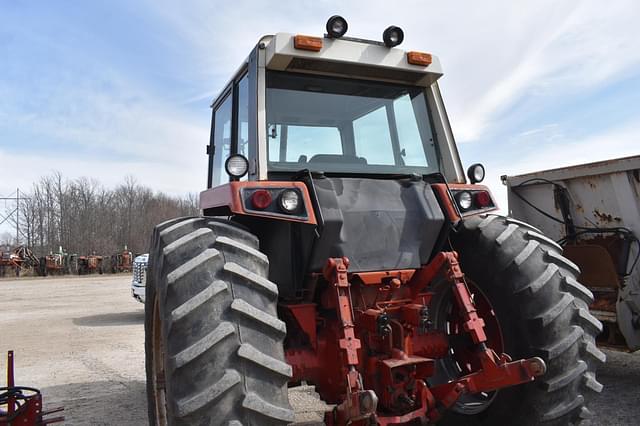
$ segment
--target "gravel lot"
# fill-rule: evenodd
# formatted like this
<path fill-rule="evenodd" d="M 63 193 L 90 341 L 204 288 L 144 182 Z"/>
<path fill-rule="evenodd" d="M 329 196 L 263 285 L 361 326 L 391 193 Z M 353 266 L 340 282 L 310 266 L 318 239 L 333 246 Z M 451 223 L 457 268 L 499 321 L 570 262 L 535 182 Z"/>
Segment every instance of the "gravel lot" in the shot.
<path fill-rule="evenodd" d="M 144 317 L 143 306 L 130 297 L 130 275 L 96 275 L 85 277 L 43 278 L 0 281 L 0 386 L 4 385 L 7 349 L 15 350 L 17 384 L 40 388 L 44 393 L 45 409 L 64 404 L 67 425 L 141 425 L 146 423 L 146 409 L 144 359 Z M 599 379 L 606 387 L 592 406 L 597 415 L 589 425 L 637 425 L 640 413 L 640 355 L 606 351 L 609 361 L 599 372 Z M 304 407 L 306 392 L 291 395 L 297 406 Z"/>

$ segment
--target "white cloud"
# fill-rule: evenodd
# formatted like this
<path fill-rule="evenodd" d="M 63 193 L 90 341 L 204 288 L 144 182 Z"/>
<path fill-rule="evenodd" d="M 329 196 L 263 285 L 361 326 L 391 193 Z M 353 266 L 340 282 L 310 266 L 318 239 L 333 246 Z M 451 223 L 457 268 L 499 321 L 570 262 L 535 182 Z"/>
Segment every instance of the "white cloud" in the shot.
<path fill-rule="evenodd" d="M 511 176 L 564 167 L 631 156 L 640 155 L 640 122 L 633 121 L 616 128 L 607 130 L 583 140 L 564 139 L 550 147 L 539 149 L 534 148 L 517 158 L 511 158 L 505 161 L 488 164 L 486 182 L 496 198 L 503 213 L 507 213 L 507 189 L 500 181 L 500 175 L 506 175 Z M 541 143 L 550 141 L 540 138 Z"/>
<path fill-rule="evenodd" d="M 501 12 L 489 7 L 496 15 L 486 21 L 487 26 L 495 28 L 487 37 L 480 33 L 474 39 L 467 58 L 458 57 L 452 65 L 457 66 L 453 78 L 463 79 L 460 73 L 465 73 L 471 83 L 463 85 L 465 92 L 461 93 L 455 87 L 459 81 L 447 80 L 447 86 L 456 95 L 449 109 L 453 117 L 454 129 L 459 141 L 479 140 L 487 128 L 508 117 L 509 108 L 519 99 L 531 93 L 545 93 L 552 99 L 570 96 L 585 90 L 595 90 L 603 84 L 637 69 L 640 64 L 640 51 L 637 47 L 637 41 L 640 37 L 640 27 L 636 24 L 640 9 L 638 2 L 626 1 L 611 2 L 604 8 L 601 2 L 539 2 L 532 3 L 517 3 L 518 7 L 506 8 Z M 504 26 L 502 22 L 518 24 Z M 502 32 L 501 39 L 496 38 Z"/>
<path fill-rule="evenodd" d="M 531 92 L 553 93 L 557 97 L 586 88 L 591 88 L 636 68 L 640 63 L 640 49 L 636 48 L 640 35 L 640 26 L 636 25 L 640 12 L 640 3 L 633 0 L 609 2 L 605 8 L 601 1 L 567 1 L 543 0 L 529 3 L 492 0 L 482 2 L 468 1 L 449 2 L 399 1 L 391 4 L 387 1 L 323 2 L 297 1 L 271 3 L 239 2 L 222 4 L 202 0 L 192 3 L 186 8 L 173 2 L 165 2 L 154 10 L 172 31 L 167 32 L 168 36 L 179 35 L 183 43 L 188 44 L 192 60 L 201 64 L 200 68 L 206 75 L 227 78 L 255 44 L 261 35 L 281 31 L 321 35 L 325 18 L 335 13 L 343 14 L 350 23 L 349 35 L 379 39 L 383 29 L 390 24 L 401 25 L 406 33 L 404 48 L 430 51 L 441 57 L 445 71 L 442 83 L 457 140 L 462 142 L 480 139 L 484 133 L 509 111 L 510 106 L 520 98 Z"/>

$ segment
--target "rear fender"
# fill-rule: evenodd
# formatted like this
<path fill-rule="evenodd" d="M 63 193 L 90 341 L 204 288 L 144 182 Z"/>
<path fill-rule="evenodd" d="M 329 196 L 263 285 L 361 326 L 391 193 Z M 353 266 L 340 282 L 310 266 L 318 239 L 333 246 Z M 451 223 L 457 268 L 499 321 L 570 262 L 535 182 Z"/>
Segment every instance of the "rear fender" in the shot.
<path fill-rule="evenodd" d="M 495 199 L 487 186 L 474 184 L 433 184 L 432 187 L 437 196 L 446 215 L 450 222 L 455 223 L 464 218 L 499 210 Z M 456 204 L 455 194 L 462 191 L 468 191 L 474 194 L 478 192 L 485 192 L 489 194 L 492 205 L 484 208 L 472 208 L 463 212 Z"/>
<path fill-rule="evenodd" d="M 229 214 L 262 217 L 287 221 L 305 223 L 313 225 L 317 223 L 311 199 L 306 185 L 301 182 L 273 181 L 248 181 L 244 182 L 231 182 L 200 192 L 200 207 L 208 215 L 231 215 Z M 278 209 L 278 198 L 285 189 L 293 189 L 301 196 L 302 204 L 295 213 L 287 213 Z M 255 208 L 251 201 L 251 195 L 258 190 L 268 190 L 272 197 L 272 201 L 270 206 L 264 209 Z"/>

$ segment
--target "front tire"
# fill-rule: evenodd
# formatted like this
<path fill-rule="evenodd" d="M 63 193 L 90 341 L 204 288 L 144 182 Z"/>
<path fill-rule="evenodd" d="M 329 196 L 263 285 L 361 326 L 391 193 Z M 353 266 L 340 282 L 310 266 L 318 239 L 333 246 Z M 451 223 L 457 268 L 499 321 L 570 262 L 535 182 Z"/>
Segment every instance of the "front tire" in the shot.
<path fill-rule="evenodd" d="M 275 284 L 267 280 L 268 260 L 258 249 L 257 237 L 227 221 L 197 217 L 172 220 L 157 226 L 153 235 L 146 287 L 145 320 L 145 339 L 148 405 L 150 424 L 187 425 L 283 425 L 293 421 L 293 412 L 288 402 L 287 383 L 292 374 L 291 367 L 284 362 L 283 340 L 286 333 L 285 324 L 277 318 L 278 289 Z"/>
<path fill-rule="evenodd" d="M 474 284 L 490 302 L 500 327 L 505 352 L 515 359 L 542 357 L 547 365 L 547 373 L 531 383 L 501 390 L 496 393 L 482 410 L 465 410 L 463 406 L 446 416 L 445 423 L 484 425 L 506 424 L 529 425 L 563 425 L 574 424 L 593 415 L 586 405 L 590 398 L 602 390 L 602 385 L 595 379 L 595 369 L 605 361 L 605 355 L 595 345 L 595 336 L 602 331 L 602 324 L 589 313 L 588 306 L 593 300 L 591 292 L 575 280 L 580 269 L 562 255 L 562 248 L 531 226 L 507 217 L 490 215 L 467 219 L 451 238 L 452 246 L 460 255 L 460 263 L 472 289 Z M 447 299 L 441 298 L 439 303 L 445 303 Z M 436 318 L 434 322 L 442 322 L 442 318 Z"/>

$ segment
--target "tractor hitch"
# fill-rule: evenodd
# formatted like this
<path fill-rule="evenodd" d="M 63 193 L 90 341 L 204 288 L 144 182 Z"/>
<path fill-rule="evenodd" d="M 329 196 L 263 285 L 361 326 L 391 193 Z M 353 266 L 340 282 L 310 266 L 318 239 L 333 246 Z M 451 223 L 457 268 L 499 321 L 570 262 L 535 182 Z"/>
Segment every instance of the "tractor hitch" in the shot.
<path fill-rule="evenodd" d="M 337 318 L 333 335 L 342 365 L 341 373 L 345 386 L 333 411 L 327 414 L 325 420 L 329 425 L 358 424 L 377 424 L 382 425 L 405 424 L 417 420 L 434 422 L 465 393 L 473 394 L 492 391 L 529 382 L 547 371 L 543 360 L 537 357 L 514 361 L 506 354 L 497 354 L 489 345 L 485 321 L 477 307 L 459 263 L 457 252 L 442 252 L 409 279 L 395 286 L 396 291 L 405 291 L 406 297 L 396 303 L 363 307 L 356 304 L 357 296 L 352 299 L 352 291 L 360 291 L 351 287 L 348 258 L 330 258 L 322 271 L 328 286 L 325 294 L 327 305 L 336 310 Z M 429 304 L 430 295 L 424 291 L 439 275 L 444 276 L 449 283 L 461 331 L 470 344 L 473 369 L 446 383 L 433 385 L 427 384 L 437 369 L 436 359 L 448 356 L 447 334 L 432 329 Z M 421 339 L 429 344 L 415 345 Z M 307 359 L 314 358 L 307 352 Z"/>

